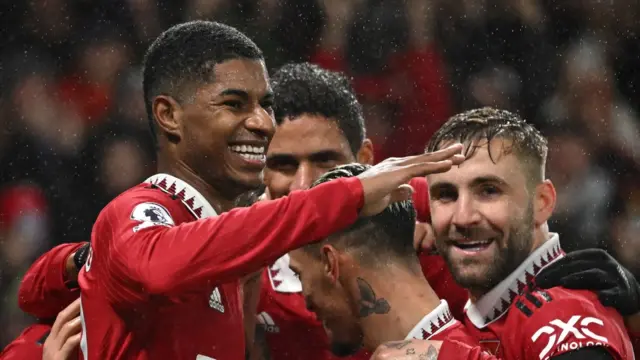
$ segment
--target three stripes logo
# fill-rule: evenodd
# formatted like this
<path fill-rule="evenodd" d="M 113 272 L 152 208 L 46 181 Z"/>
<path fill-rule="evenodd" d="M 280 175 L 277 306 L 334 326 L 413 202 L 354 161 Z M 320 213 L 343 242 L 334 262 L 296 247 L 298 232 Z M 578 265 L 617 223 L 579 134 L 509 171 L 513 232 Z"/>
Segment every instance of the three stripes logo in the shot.
<path fill-rule="evenodd" d="M 209 305 L 211 308 L 216 310 L 222 313 L 226 312 L 222 303 L 222 299 L 218 287 L 216 287 L 212 292 L 209 299 Z"/>
<path fill-rule="evenodd" d="M 279 327 L 275 325 L 275 323 L 272 318 L 269 314 L 265 312 L 261 312 L 258 316 L 258 321 L 260 325 L 264 327 L 265 331 L 269 333 L 279 333 L 280 331 Z"/>

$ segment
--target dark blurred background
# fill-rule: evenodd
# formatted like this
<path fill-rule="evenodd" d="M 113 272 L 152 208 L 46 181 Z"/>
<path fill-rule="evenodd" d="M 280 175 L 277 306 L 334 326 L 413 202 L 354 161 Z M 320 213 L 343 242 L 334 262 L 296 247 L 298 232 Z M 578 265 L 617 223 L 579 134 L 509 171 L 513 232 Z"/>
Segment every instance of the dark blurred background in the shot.
<path fill-rule="evenodd" d="M 640 240 L 640 123 L 638 119 L 640 68 L 640 6 L 637 0 L 169 0 L 0 0 L 0 271 L 0 348 L 19 333 L 31 320 L 17 309 L 16 290 L 23 273 L 33 260 L 57 243 L 89 240 L 92 223 L 103 206 L 116 195 L 153 173 L 155 166 L 142 97 L 140 63 L 148 44 L 163 30 L 176 23 L 193 19 L 213 19 L 235 26 L 253 38 L 264 51 L 270 70 L 290 61 L 310 61 L 350 75 L 364 105 L 369 135 L 376 145 L 377 159 L 420 152 L 431 134 L 453 113 L 485 104 L 517 111 L 542 129 L 550 142 L 548 174 L 558 188 L 558 205 L 551 229 L 560 232 L 565 250 L 602 246 L 639 275 Z"/>

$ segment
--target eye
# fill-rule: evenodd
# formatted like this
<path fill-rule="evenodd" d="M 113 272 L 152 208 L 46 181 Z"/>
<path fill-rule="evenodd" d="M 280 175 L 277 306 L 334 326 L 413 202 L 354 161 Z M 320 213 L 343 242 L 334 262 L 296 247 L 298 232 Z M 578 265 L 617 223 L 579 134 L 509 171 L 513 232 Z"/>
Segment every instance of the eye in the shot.
<path fill-rule="evenodd" d="M 481 188 L 481 195 L 484 197 L 494 197 L 501 194 L 502 192 L 497 186 L 491 185 L 483 185 Z"/>
<path fill-rule="evenodd" d="M 271 170 L 286 174 L 294 174 L 297 170 L 299 165 L 297 162 L 288 160 L 276 160 L 268 161 L 271 159 L 267 159 L 267 163 L 266 166 Z"/>
<path fill-rule="evenodd" d="M 432 192 L 431 197 L 435 200 L 437 200 L 443 202 L 452 202 L 457 200 L 458 195 L 456 190 L 452 188 L 442 188 L 440 189 L 436 189 L 438 190 Z"/>
<path fill-rule="evenodd" d="M 223 104 L 224 106 L 229 107 L 235 109 L 241 109 L 243 105 L 243 104 L 241 101 L 237 100 L 227 100 L 223 102 Z"/>

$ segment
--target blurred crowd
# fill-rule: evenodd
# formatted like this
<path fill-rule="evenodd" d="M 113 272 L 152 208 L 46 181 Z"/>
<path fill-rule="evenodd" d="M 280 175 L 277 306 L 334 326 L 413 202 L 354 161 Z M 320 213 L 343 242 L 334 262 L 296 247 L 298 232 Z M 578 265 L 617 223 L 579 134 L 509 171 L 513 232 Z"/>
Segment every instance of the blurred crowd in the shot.
<path fill-rule="evenodd" d="M 640 275 L 640 242 L 633 237 L 640 232 L 640 51 L 640 3 L 633 0 L 147 0 L 34 0 L 2 2 L 0 37 L 0 319 L 0 347 L 17 334 L 30 320 L 16 308 L 16 290 L 22 275 L 33 260 L 57 243 L 89 240 L 93 220 L 110 199 L 154 172 L 155 164 L 142 95 L 140 64 L 148 44 L 163 30 L 176 23 L 194 19 L 219 20 L 246 32 L 264 51 L 268 67 L 272 70 L 288 62 L 309 61 L 349 74 L 364 106 L 369 136 L 375 143 L 377 159 L 420 152 L 431 134 L 453 113 L 487 104 L 518 112 L 541 129 L 551 142 L 547 173 L 558 189 L 558 204 L 551 228 L 561 233 L 565 250 L 599 246 L 610 251 L 628 267 Z"/>

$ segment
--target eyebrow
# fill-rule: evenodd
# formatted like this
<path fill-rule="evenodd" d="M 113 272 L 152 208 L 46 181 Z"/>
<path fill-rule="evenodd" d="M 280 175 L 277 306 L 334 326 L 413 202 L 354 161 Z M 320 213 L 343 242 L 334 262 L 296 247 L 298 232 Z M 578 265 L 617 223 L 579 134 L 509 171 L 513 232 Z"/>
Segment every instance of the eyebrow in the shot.
<path fill-rule="evenodd" d="M 222 91 L 217 95 L 221 97 L 228 96 L 237 96 L 241 98 L 246 101 L 248 101 L 250 97 L 249 93 L 245 90 L 237 89 L 229 88 L 231 89 L 226 89 Z M 270 90 L 265 93 L 265 94 L 261 99 L 261 101 L 269 100 L 273 100 L 274 96 L 274 92 Z"/>
<path fill-rule="evenodd" d="M 225 89 L 219 93 L 219 96 L 237 96 L 243 98 L 244 100 L 248 100 L 249 99 L 249 95 L 247 91 L 242 90 L 238 89 Z"/>

